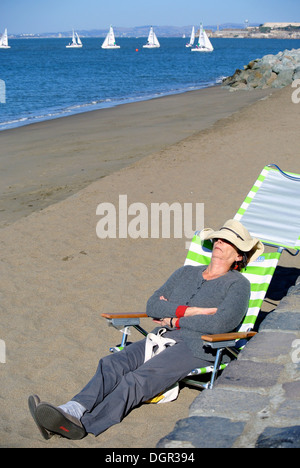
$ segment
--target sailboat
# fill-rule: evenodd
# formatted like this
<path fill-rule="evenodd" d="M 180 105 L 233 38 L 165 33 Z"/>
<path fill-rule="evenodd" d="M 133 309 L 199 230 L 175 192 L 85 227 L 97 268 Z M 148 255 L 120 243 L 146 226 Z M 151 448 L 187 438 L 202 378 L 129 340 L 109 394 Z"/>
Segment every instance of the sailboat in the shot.
<path fill-rule="evenodd" d="M 159 48 L 160 46 L 160 44 L 155 33 L 152 26 L 151 26 L 148 38 L 147 44 L 142 47 L 145 48 Z"/>
<path fill-rule="evenodd" d="M 0 49 L 8 49 L 11 47 L 8 44 L 8 40 L 7 29 L 5 29 L 4 33 L 0 39 Z"/>
<path fill-rule="evenodd" d="M 193 26 L 190 39 L 190 42 L 187 44 L 186 45 L 187 48 L 192 47 L 193 47 L 195 40 L 195 27 Z"/>
<path fill-rule="evenodd" d="M 66 48 L 81 48 L 83 45 L 76 31 L 76 34 L 73 29 L 72 42 L 67 45 Z"/>
<path fill-rule="evenodd" d="M 102 45 L 102 48 L 105 49 L 119 49 L 120 47 L 120 46 L 116 44 L 115 38 L 114 31 L 112 26 L 111 25 L 108 33 Z"/>
<path fill-rule="evenodd" d="M 203 27 L 202 22 L 200 26 L 199 40 L 197 45 L 196 48 L 191 49 L 192 51 L 201 52 L 212 52 L 214 49 Z"/>

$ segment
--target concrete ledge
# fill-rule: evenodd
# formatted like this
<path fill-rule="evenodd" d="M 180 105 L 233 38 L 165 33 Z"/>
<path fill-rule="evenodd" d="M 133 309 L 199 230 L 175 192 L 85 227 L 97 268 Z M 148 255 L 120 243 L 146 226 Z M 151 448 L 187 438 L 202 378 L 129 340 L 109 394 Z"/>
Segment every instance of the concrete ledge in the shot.
<path fill-rule="evenodd" d="M 253 413 L 262 411 L 267 406 L 269 401 L 267 397 L 258 393 L 254 393 L 250 391 L 238 391 L 226 388 L 222 388 L 222 386 L 217 386 L 211 391 L 207 391 L 200 393 L 190 408 L 190 416 L 204 416 L 209 417 L 213 415 L 217 415 L 223 418 L 227 418 L 232 421 L 249 421 Z"/>
<path fill-rule="evenodd" d="M 300 426 L 293 426 L 295 427 L 277 428 L 269 427 L 265 429 L 263 433 L 259 437 L 255 448 L 300 448 Z"/>
<path fill-rule="evenodd" d="M 190 448 L 198 447 L 205 448 L 230 448 L 243 431 L 245 424 L 240 422 L 233 422 L 226 418 L 212 417 L 201 417 L 193 416 L 188 418 L 178 421 L 173 432 L 160 441 L 157 446 L 159 448 L 171 448 L 176 447 L 185 448 L 189 447 Z M 177 443 L 175 446 L 173 442 Z"/>
<path fill-rule="evenodd" d="M 213 390 L 201 391 L 191 406 L 189 417 L 178 421 L 173 431 L 158 442 L 158 448 L 259 448 L 270 447 L 299 448 L 300 442 L 300 276 L 295 284 L 273 312 L 268 315 L 262 323 L 258 335 L 251 339 L 236 361 L 232 362 L 219 377 Z"/>

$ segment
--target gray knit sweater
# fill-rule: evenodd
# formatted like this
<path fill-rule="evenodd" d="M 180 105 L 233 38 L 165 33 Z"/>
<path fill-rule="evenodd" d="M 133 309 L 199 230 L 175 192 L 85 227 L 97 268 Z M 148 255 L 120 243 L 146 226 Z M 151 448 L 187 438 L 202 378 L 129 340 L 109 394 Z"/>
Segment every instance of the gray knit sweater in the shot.
<path fill-rule="evenodd" d="M 174 272 L 164 285 L 153 294 L 148 301 L 146 310 L 148 316 L 157 319 L 168 317 L 180 317 L 178 323 L 180 331 L 180 336 L 187 344 L 194 356 L 207 360 L 212 359 L 212 353 L 207 348 L 203 349 L 203 343 L 201 339 L 201 334 L 214 334 L 230 332 L 234 331 L 242 321 L 247 311 L 250 294 L 250 283 L 242 274 L 236 271 L 230 271 L 226 274 L 216 279 L 207 281 L 202 277 L 206 266 L 184 266 Z M 182 316 L 184 310 L 183 306 L 191 306 L 218 309 L 215 315 L 198 315 L 190 317 Z M 164 296 L 168 301 L 160 300 L 160 296 Z"/>

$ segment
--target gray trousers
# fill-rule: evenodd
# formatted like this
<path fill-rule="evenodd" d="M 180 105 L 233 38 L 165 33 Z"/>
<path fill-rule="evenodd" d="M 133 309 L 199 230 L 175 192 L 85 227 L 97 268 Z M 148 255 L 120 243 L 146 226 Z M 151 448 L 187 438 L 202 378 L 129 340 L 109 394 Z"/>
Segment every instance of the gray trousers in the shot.
<path fill-rule="evenodd" d="M 82 417 L 81 421 L 87 432 L 96 436 L 103 432 L 113 425 L 119 423 L 133 408 L 155 396 L 186 376 L 192 370 L 197 367 L 204 367 L 212 363 L 195 357 L 184 342 L 176 337 L 176 331 L 165 334 L 175 339 L 176 343 L 148 361 L 144 364 L 145 350 L 145 340 L 133 343 L 120 352 L 112 354 L 101 359 L 94 377 L 90 381 L 73 399 L 83 405 L 87 410 Z"/>

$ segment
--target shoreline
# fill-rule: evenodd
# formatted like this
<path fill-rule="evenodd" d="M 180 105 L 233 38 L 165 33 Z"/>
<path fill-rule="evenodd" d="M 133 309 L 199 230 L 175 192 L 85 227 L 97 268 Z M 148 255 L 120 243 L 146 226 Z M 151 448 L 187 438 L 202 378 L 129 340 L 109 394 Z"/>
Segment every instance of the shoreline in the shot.
<path fill-rule="evenodd" d="M 150 101 L 154 99 L 158 99 L 170 96 L 175 96 L 191 92 L 198 91 L 222 85 L 221 81 L 218 77 L 214 82 L 207 83 L 199 88 L 195 87 L 194 89 L 186 89 L 157 93 L 147 97 L 135 98 L 122 98 L 118 100 L 109 99 L 98 104 L 91 103 L 87 103 L 79 105 L 74 105 L 61 110 L 56 113 L 37 116 L 32 118 L 32 120 L 27 123 L 23 123 L 21 122 L 28 120 L 24 117 L 18 120 L 12 120 L 14 121 L 0 123 L 0 129 L 0 133 L 9 130 L 21 128 L 25 126 L 36 124 L 49 121 L 67 117 L 71 117 L 79 114 L 110 109 L 128 104 L 132 104 Z M 76 108 L 80 110 L 67 110 L 70 109 L 74 109 Z M 9 125 L 6 129 L 5 125 Z M 1 128 L 2 125 L 5 128 Z"/>
<path fill-rule="evenodd" d="M 0 229 L 31 213 L 43 209 L 76 193 L 93 182 L 132 164 L 150 154 L 177 143 L 213 125 L 218 121 L 225 118 L 274 92 L 274 90 L 265 90 L 236 94 L 220 85 L 156 98 L 150 100 L 123 104 L 118 106 L 80 113 L 1 131 L 0 136 L 1 151 L 0 164 L 3 169 L 0 175 Z"/>

